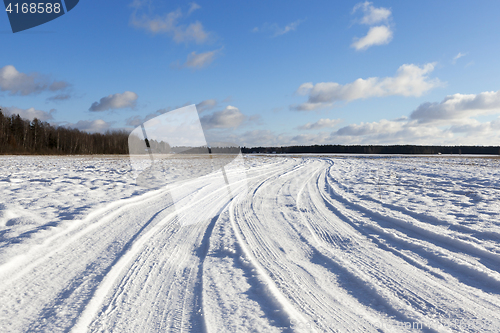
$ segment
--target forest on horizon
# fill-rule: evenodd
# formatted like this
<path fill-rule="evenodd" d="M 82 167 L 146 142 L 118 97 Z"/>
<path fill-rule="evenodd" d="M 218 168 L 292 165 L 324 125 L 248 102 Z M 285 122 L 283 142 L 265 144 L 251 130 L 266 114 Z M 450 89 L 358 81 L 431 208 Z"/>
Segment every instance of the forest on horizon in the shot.
<path fill-rule="evenodd" d="M 21 118 L 19 114 L 7 116 L 0 111 L 0 154 L 67 155 L 120 154 L 129 154 L 128 138 L 130 134 L 124 130 L 116 130 L 103 133 L 91 133 L 61 126 L 53 126 L 47 122 L 41 121 L 36 118 L 31 121 L 27 119 Z M 325 154 L 329 153 L 348 154 L 453 154 L 457 155 L 464 154 L 500 155 L 500 146 L 432 146 L 410 145 L 312 145 L 306 146 L 254 147 L 241 147 L 242 153 L 247 154 L 255 153 L 278 154 Z M 152 141 L 147 143 L 153 147 L 163 144 L 168 146 L 168 151 L 176 152 L 178 147 L 171 147 L 166 143 L 159 143 Z"/>
<path fill-rule="evenodd" d="M 82 131 L 61 126 L 55 127 L 47 122 L 41 121 L 35 118 L 31 121 L 26 119 L 21 118 L 19 114 L 8 116 L 4 115 L 0 109 L 0 154 L 40 154 L 47 155 L 51 154 L 58 155 L 101 154 L 128 154 L 128 135 L 130 134 L 125 131 L 109 131 L 103 134 L 99 133 L 89 133 Z"/>

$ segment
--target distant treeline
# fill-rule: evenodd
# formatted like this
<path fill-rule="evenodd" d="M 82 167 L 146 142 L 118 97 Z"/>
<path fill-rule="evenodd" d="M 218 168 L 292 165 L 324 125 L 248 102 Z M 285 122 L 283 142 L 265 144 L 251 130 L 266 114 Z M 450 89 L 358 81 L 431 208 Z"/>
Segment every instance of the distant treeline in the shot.
<path fill-rule="evenodd" d="M 75 129 L 63 127 L 56 127 L 35 118 L 31 121 L 22 118 L 18 115 L 5 116 L 0 109 L 0 154 L 129 154 L 128 132 L 124 131 L 109 131 L 103 134 L 99 133 L 89 133 Z M 310 146 L 267 147 L 240 148 L 242 153 L 276 153 L 301 154 L 305 153 L 320 154 L 438 154 L 467 154 L 500 155 L 500 146 L 438 146 L 396 145 L 387 146 L 377 145 L 314 145 Z M 154 153 L 207 153 L 207 147 L 170 147 L 167 142 L 148 141 Z M 211 147 L 211 153 L 234 154 L 240 152 L 238 147 Z M 137 137 L 135 153 L 147 154 L 144 142 Z"/>
<path fill-rule="evenodd" d="M 240 148 L 236 146 L 219 147 L 219 146 L 210 147 L 206 146 L 177 146 L 171 147 L 167 142 L 154 140 L 144 140 L 135 135 L 134 135 L 129 138 L 129 153 L 134 154 L 148 154 L 150 150 L 154 154 L 171 154 L 169 153 L 181 154 L 239 154 Z M 149 149 L 147 148 L 149 144 Z"/>
<path fill-rule="evenodd" d="M 71 129 L 64 127 L 55 127 L 46 122 L 41 121 L 35 118 L 31 121 L 22 118 L 18 115 L 5 116 L 0 110 L 0 154 L 128 154 L 128 133 L 124 131 L 109 131 L 103 134 L 97 133 L 89 133 L 81 131 L 77 129 Z"/>
<path fill-rule="evenodd" d="M 305 153 L 322 154 L 330 154 L 334 153 L 343 154 L 440 154 L 470 154 L 493 155 L 500 155 L 500 146 L 431 146 L 409 145 L 389 145 L 387 146 L 377 145 L 315 145 L 313 146 L 299 146 L 277 147 L 258 147 L 250 148 L 242 147 L 242 152 L 247 154 L 254 153 L 278 153 L 301 154 Z"/>

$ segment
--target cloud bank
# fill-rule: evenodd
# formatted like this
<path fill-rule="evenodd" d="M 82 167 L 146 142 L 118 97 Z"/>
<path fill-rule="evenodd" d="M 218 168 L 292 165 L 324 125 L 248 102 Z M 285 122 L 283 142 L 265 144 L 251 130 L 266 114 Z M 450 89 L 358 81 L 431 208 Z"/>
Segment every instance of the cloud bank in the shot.
<path fill-rule="evenodd" d="M 465 119 L 477 116 L 500 113 L 500 90 L 495 92 L 484 92 L 477 94 L 456 94 L 448 96 L 440 103 L 425 103 L 420 105 L 416 110 L 411 113 L 410 118 L 416 120 L 420 123 L 434 123 L 447 124 L 460 122 Z"/>
<path fill-rule="evenodd" d="M 338 144 L 353 145 L 357 144 L 372 145 L 389 145 L 404 144 L 427 145 L 481 145 L 490 146 L 500 145 L 500 90 L 495 92 L 484 92 L 476 94 L 456 94 L 445 97 L 443 101 L 436 103 L 424 103 L 417 107 L 409 116 L 396 119 L 382 119 L 377 121 L 349 124 L 331 132 L 323 131 L 318 133 L 293 135 L 259 130 L 246 132 L 234 137 L 233 141 L 249 147 L 256 146 L 274 146 L 324 144 Z M 309 123 L 299 127 L 301 130 L 327 128 L 340 121 L 335 119 L 322 119 L 314 123 Z M 481 121 L 475 118 L 486 115 L 495 117 L 486 121 Z"/>
<path fill-rule="evenodd" d="M 391 120 L 384 119 L 374 122 L 351 124 L 331 133 L 328 141 L 343 144 L 412 144 L 435 145 L 500 145 L 500 117 L 487 121 L 481 122 L 473 117 L 485 115 L 500 115 L 500 91 L 494 92 L 484 92 L 477 94 L 456 94 L 448 96 L 440 103 L 423 103 L 412 112 L 409 118 L 404 117 L 399 119 Z"/>
<path fill-rule="evenodd" d="M 348 102 L 358 99 L 364 99 L 374 97 L 382 97 L 395 95 L 406 96 L 420 96 L 431 89 L 443 84 L 437 79 L 430 79 L 428 75 L 434 70 L 435 63 L 429 63 L 420 67 L 413 64 L 406 64 L 399 67 L 395 76 L 382 78 L 374 77 L 366 79 L 360 78 L 351 83 L 343 85 L 333 82 L 325 82 L 314 84 L 310 82 L 302 84 L 295 93 L 299 95 L 308 95 L 308 101 L 298 105 L 292 105 L 291 109 L 302 111 L 309 111 L 322 108 L 332 107 L 335 103 L 343 101 Z"/>
<path fill-rule="evenodd" d="M 313 130 L 333 127 L 342 122 L 344 120 L 338 119 L 321 119 L 314 123 L 308 123 L 304 125 L 298 127 L 299 130 Z"/>

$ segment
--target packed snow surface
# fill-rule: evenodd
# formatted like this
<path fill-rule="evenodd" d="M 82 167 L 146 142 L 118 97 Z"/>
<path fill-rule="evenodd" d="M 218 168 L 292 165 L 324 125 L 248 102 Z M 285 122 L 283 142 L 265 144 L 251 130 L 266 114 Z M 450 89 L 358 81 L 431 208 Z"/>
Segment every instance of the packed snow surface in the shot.
<path fill-rule="evenodd" d="M 250 156 L 239 158 L 222 168 L 213 168 L 213 160 L 176 158 L 169 162 L 169 179 L 156 188 L 139 187 L 127 157 L 0 157 L 0 332 L 379 332 L 500 332 L 500 160 L 495 158 L 316 156 Z"/>

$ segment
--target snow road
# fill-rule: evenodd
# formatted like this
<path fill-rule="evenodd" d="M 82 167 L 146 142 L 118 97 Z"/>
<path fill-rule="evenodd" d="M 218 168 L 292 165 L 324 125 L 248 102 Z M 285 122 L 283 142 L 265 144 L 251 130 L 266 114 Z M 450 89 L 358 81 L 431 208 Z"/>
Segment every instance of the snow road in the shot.
<path fill-rule="evenodd" d="M 227 169 L 227 177 L 232 180 L 229 190 L 220 174 L 209 174 L 154 190 L 138 189 L 127 175 L 125 162 L 119 159 L 64 158 L 50 160 L 55 172 L 39 171 L 50 169 L 41 157 L 2 157 L 5 175 L 0 175 L 2 202 L 0 209 L 0 332 L 388 332 L 500 332 L 500 292 L 500 162 L 494 159 L 434 158 L 245 157 L 245 168 Z"/>

